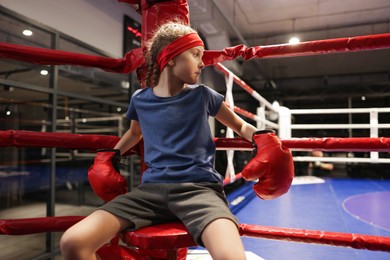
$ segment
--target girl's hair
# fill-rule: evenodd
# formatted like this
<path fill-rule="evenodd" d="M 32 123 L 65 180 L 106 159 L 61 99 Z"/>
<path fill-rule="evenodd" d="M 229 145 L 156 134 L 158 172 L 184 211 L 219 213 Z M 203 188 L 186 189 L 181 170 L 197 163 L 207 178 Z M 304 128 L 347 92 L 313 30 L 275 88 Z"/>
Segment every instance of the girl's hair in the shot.
<path fill-rule="evenodd" d="M 163 48 L 176 39 L 192 32 L 197 32 L 189 26 L 182 24 L 179 22 L 169 22 L 160 26 L 156 31 L 150 41 L 146 44 L 147 50 L 145 57 L 146 71 L 146 78 L 145 76 L 146 85 L 152 87 L 158 84 L 159 79 L 160 75 L 160 71 L 157 62 L 157 57 Z"/>

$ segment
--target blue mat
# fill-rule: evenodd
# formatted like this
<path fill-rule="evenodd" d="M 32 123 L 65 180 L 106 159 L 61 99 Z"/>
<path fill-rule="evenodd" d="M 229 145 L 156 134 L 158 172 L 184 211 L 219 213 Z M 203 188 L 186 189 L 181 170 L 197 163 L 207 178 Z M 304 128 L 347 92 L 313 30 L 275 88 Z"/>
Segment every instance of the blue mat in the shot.
<path fill-rule="evenodd" d="M 390 194 L 390 180 L 352 179 L 324 179 L 323 183 L 293 185 L 288 193 L 279 198 L 269 201 L 265 201 L 253 196 L 251 200 L 246 201 L 235 214 L 241 223 L 293 228 L 365 234 L 390 237 L 390 232 L 387 228 L 390 224 L 389 208 Z M 390 259 L 390 253 L 377 251 L 359 250 L 350 248 L 329 246 L 243 237 L 245 249 L 252 252 L 265 259 L 333 259 L 353 259 L 386 260 Z M 253 194 L 251 184 L 241 187 L 235 194 L 248 194 L 248 188 Z"/>

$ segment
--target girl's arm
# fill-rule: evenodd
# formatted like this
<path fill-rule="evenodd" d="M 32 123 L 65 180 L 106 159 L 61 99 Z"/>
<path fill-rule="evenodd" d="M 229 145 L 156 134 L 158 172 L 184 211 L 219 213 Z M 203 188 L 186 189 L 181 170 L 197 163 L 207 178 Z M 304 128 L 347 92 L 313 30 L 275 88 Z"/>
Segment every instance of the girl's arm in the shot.
<path fill-rule="evenodd" d="M 231 110 L 225 103 L 226 102 L 222 102 L 221 106 L 218 112 L 215 117 L 217 120 L 226 126 L 230 128 L 239 135 L 249 141 L 252 141 L 252 137 L 253 133 L 257 130 L 254 126 L 246 122 Z"/>
<path fill-rule="evenodd" d="M 121 138 L 115 146 L 114 149 L 119 149 L 121 154 L 123 154 L 133 147 L 134 146 L 141 140 L 142 136 L 142 132 L 138 121 L 134 120 L 131 120 L 130 127 L 126 132 Z"/>

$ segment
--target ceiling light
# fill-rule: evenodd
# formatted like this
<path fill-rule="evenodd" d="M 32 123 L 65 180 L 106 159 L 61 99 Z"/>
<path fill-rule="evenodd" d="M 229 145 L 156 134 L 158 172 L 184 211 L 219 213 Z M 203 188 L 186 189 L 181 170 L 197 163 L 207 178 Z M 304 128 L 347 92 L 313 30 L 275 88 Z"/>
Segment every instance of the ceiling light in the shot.
<path fill-rule="evenodd" d="M 14 87 L 7 85 L 3 85 L 3 89 L 6 91 L 12 92 L 14 89 Z"/>
<path fill-rule="evenodd" d="M 275 100 L 274 102 L 273 100 L 272 107 L 276 110 L 277 110 L 281 107 L 280 106 L 279 102 Z"/>
<path fill-rule="evenodd" d="M 290 44 L 296 44 L 300 43 L 300 39 L 297 37 L 292 37 L 289 41 Z"/>
<path fill-rule="evenodd" d="M 32 36 L 33 32 L 31 30 L 27 29 L 23 30 L 23 35 L 28 36 Z"/>
<path fill-rule="evenodd" d="M 124 89 L 129 89 L 130 87 L 130 83 L 127 81 L 122 81 L 121 83 L 121 87 Z"/>
<path fill-rule="evenodd" d="M 41 69 L 40 74 L 45 76 L 48 75 L 48 71 L 46 70 L 42 70 Z"/>

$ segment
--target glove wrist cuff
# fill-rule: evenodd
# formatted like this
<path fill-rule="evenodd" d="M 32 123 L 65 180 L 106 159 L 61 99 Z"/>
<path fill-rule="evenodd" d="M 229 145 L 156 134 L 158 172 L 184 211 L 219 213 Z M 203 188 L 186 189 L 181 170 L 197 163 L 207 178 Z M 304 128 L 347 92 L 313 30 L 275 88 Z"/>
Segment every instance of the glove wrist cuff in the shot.
<path fill-rule="evenodd" d="M 102 149 L 98 149 L 97 152 L 115 152 L 115 155 L 120 156 L 121 156 L 120 150 L 118 149 L 104 148 Z"/>
<path fill-rule="evenodd" d="M 256 141 L 257 138 L 254 138 L 258 135 L 266 134 L 271 133 L 275 133 L 275 131 L 270 129 L 265 129 L 261 130 L 258 130 L 253 133 L 252 138 L 252 143 L 254 148 L 253 152 L 255 156 L 257 153 L 257 147 L 258 149 L 257 145 L 258 145 Z"/>
<path fill-rule="evenodd" d="M 268 133 L 275 133 L 275 131 L 270 129 L 264 129 L 262 130 L 255 130 L 257 131 L 253 132 L 252 137 L 255 135 L 263 134 Z"/>

